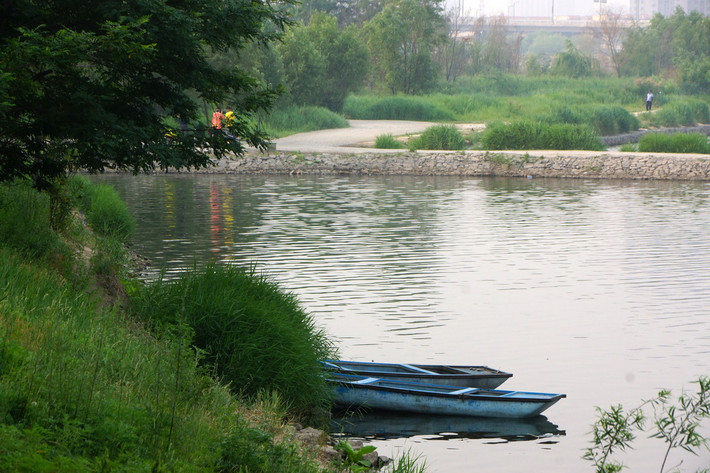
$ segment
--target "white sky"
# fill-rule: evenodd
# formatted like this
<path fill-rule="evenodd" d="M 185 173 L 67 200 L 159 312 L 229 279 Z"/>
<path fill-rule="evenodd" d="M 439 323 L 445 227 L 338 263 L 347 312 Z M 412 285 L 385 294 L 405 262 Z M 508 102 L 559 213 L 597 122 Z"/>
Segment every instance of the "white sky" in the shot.
<path fill-rule="evenodd" d="M 479 12 L 482 3 L 484 7 L 485 14 L 489 16 L 502 14 L 507 15 L 512 9 L 512 5 L 516 3 L 518 9 L 522 3 L 536 0 L 446 0 L 447 9 L 457 5 L 463 1 L 463 11 L 475 15 Z M 574 10 L 580 14 L 587 14 L 591 15 L 598 12 L 600 5 L 592 0 L 554 0 L 555 4 L 555 10 L 559 12 Z M 629 0 L 607 0 L 608 4 L 602 5 L 602 8 L 608 8 L 620 13 L 628 12 L 629 6 Z M 588 8 L 584 8 L 584 4 L 588 4 Z"/>

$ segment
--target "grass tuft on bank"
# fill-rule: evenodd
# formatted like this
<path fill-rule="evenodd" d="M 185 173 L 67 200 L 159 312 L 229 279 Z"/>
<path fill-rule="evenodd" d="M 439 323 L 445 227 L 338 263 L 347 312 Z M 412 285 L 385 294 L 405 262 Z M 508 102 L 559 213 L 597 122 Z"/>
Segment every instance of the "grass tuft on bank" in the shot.
<path fill-rule="evenodd" d="M 585 150 L 604 150 L 605 147 L 598 136 L 588 125 L 556 124 L 550 124 L 539 122 L 520 121 L 508 124 L 496 123 L 488 126 L 482 137 L 483 148 L 489 150 L 502 150 L 506 149 L 515 150 L 535 149 L 566 150 L 574 149 Z"/>
<path fill-rule="evenodd" d="M 710 145 L 708 142 L 708 138 L 705 134 L 699 133 L 678 133 L 672 134 L 654 133 L 650 133 L 643 136 L 639 141 L 637 149 L 641 152 L 682 153 L 710 154 Z"/>
<path fill-rule="evenodd" d="M 162 279 L 138 288 L 131 297 L 134 314 L 154 329 L 155 333 L 170 333 L 184 327 L 190 332 L 190 342 L 203 353 L 203 364 L 210 367 L 218 378 L 235 392 L 252 398 L 262 391 L 277 391 L 293 413 L 307 416 L 312 412 L 328 407 L 329 391 L 318 361 L 336 355 L 323 331 L 316 327 L 313 320 L 303 309 L 293 294 L 284 292 L 274 283 L 254 269 L 210 264 L 203 268 L 190 270 L 174 281 Z"/>

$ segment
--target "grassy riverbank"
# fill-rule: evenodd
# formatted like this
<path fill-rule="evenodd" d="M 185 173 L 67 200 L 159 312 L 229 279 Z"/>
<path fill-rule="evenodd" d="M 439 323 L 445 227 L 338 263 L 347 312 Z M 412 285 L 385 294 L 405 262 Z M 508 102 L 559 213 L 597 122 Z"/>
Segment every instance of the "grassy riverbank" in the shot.
<path fill-rule="evenodd" d="M 304 472 L 343 471 L 343 464 L 327 464 L 318 458 L 319 447 L 302 448 L 294 439 L 295 431 L 288 420 L 317 420 L 329 403 L 317 359 L 335 352 L 294 298 L 254 271 L 212 267 L 198 268 L 176 281 L 145 286 L 132 279 L 124 246 L 134 224 L 131 216 L 111 188 L 78 180 L 65 187 L 58 205 L 51 205 L 48 197 L 22 183 L 0 186 L 0 463 L 0 471 L 27 472 L 195 472 Z M 407 472 L 407 465 L 395 471 Z"/>

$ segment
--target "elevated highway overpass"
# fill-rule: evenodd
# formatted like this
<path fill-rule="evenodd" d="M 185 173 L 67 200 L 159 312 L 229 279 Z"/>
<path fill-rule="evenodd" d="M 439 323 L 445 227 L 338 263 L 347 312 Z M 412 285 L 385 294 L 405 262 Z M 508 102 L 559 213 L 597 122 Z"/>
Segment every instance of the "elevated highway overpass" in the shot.
<path fill-rule="evenodd" d="M 596 35 L 600 27 L 599 16 L 589 17 L 549 16 L 551 17 L 506 17 L 505 28 L 508 33 L 525 35 L 539 31 L 545 31 L 570 37 L 583 34 L 591 34 Z M 481 18 L 470 17 L 464 20 L 464 25 L 459 37 L 472 37 L 485 32 L 490 28 L 496 17 Z M 641 23 L 628 18 L 620 19 L 622 28 L 628 28 Z"/>

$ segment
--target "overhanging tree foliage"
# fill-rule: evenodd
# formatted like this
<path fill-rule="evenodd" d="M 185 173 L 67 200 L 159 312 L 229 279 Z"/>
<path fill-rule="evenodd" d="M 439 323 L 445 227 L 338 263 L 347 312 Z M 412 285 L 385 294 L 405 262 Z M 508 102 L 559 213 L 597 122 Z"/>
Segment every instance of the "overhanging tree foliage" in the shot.
<path fill-rule="evenodd" d="M 0 181 L 20 177 L 31 178 L 39 189 L 51 188 L 56 180 L 74 168 L 98 172 L 108 168 L 138 171 L 171 166 L 177 168 L 204 167 L 210 165 L 212 156 L 219 158 L 230 152 L 244 153 L 244 143 L 259 147 L 266 146 L 266 135 L 253 125 L 252 114 L 270 106 L 276 92 L 238 69 L 219 69 L 206 62 L 206 52 L 240 49 L 250 42 L 267 41 L 281 34 L 287 18 L 266 0 L 55 0 L 17 0 L 0 4 Z M 237 140 L 197 125 L 203 103 L 231 105 L 238 117 L 231 129 Z M 182 129 L 171 130 L 166 119 L 183 124 Z"/>

